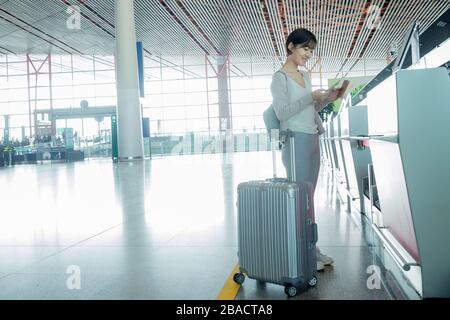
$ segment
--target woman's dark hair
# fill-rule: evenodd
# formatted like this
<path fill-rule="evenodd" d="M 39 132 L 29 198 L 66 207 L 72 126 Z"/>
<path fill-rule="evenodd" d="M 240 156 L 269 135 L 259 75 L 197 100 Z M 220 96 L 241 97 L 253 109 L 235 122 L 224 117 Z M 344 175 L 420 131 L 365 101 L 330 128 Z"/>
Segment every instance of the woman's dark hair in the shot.
<path fill-rule="evenodd" d="M 314 49 L 317 44 L 317 40 L 314 34 L 309 31 L 309 30 L 302 28 L 298 28 L 293 31 L 288 35 L 285 46 L 288 55 L 292 54 L 288 47 L 291 42 L 292 42 L 294 46 L 301 45 L 300 47 L 305 47 L 307 46 Z"/>

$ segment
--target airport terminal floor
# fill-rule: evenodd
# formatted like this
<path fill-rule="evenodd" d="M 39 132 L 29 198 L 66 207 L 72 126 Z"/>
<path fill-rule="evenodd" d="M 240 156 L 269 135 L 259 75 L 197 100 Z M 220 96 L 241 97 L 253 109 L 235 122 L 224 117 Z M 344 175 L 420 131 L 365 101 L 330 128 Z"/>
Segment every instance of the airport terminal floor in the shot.
<path fill-rule="evenodd" d="M 94 0 L 62 1 L 0 0 L 0 300 L 93 300 L 207 300 L 218 305 L 217 300 L 313 300 L 450 300 L 450 204 L 449 197 L 450 165 L 450 0 L 350 0 L 346 1 L 316 0 Z M 273 179 L 272 149 L 281 148 L 295 181 Z M 335 262 L 314 273 L 327 259 L 316 252 L 316 245 Z M 278 151 L 277 170 L 281 178 L 287 176 Z M 311 211 L 312 188 L 320 172 Z M 321 171 L 317 170 L 319 146 L 321 154 Z"/>
<path fill-rule="evenodd" d="M 237 262 L 236 189 L 239 182 L 269 178 L 272 172 L 271 152 L 243 153 L 162 157 L 144 161 L 114 164 L 109 160 L 94 160 L 76 163 L 15 166 L 0 171 L 0 192 L 4 200 L 0 213 L 0 299 L 216 299 L 226 286 L 230 275 Z M 281 286 L 260 283 L 247 278 L 235 296 L 227 297 L 241 300 L 262 299 L 402 299 L 393 289 L 395 285 L 381 272 L 380 287 L 371 287 L 368 280 L 372 274 L 370 266 L 382 266 L 374 253 L 370 238 L 372 233 L 365 229 L 364 220 L 360 214 L 346 212 L 333 186 L 329 172 L 322 167 L 315 199 L 319 238 L 318 244 L 323 252 L 333 257 L 335 264 L 318 273 L 318 285 L 292 298 L 287 297 Z M 285 173 L 280 160 L 277 172 Z M 80 277 L 74 282 L 72 276 L 76 274 Z"/>

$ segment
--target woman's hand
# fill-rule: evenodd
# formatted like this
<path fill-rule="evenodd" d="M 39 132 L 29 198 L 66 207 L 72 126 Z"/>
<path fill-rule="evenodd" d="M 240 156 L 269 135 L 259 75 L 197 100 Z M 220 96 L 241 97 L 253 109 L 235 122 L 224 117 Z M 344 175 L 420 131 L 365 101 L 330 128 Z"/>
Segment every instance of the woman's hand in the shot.
<path fill-rule="evenodd" d="M 325 90 L 319 89 L 321 90 L 316 90 L 312 92 L 312 96 L 314 101 L 319 104 L 322 105 L 322 104 L 326 104 L 328 100 L 328 92 Z"/>
<path fill-rule="evenodd" d="M 328 94 L 329 103 L 330 102 L 332 102 L 340 98 L 341 98 L 340 91 L 340 89 L 330 89 L 332 90 L 327 90 Z"/>
<path fill-rule="evenodd" d="M 317 90 L 313 92 L 312 93 L 313 99 L 315 103 L 317 111 L 321 111 L 325 106 L 334 101 L 340 98 L 339 92 L 340 93 L 339 89 L 332 89 L 330 90 Z"/>

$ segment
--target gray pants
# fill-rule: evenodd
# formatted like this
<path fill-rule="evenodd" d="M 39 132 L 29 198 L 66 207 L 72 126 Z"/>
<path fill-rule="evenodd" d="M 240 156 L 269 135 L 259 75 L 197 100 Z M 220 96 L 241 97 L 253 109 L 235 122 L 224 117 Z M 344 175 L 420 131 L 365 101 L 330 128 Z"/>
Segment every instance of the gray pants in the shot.
<path fill-rule="evenodd" d="M 298 132 L 294 132 L 295 150 L 295 159 L 296 181 L 299 182 L 303 181 L 310 182 L 315 190 L 318 178 L 320 166 L 320 157 L 319 134 L 309 134 Z M 282 151 L 282 160 L 287 172 L 288 179 L 292 180 L 291 170 L 290 143 L 289 138 Z"/>

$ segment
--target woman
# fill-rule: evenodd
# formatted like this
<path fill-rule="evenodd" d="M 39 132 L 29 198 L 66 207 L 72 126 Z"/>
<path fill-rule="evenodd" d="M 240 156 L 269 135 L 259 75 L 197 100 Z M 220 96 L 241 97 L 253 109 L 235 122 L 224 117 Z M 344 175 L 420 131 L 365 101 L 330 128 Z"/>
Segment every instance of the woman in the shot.
<path fill-rule="evenodd" d="M 273 75 L 271 90 L 273 98 L 273 106 L 275 113 L 280 121 L 280 130 L 290 129 L 294 133 L 296 156 L 295 154 L 296 181 L 306 181 L 311 183 L 315 189 L 317 182 L 320 166 L 320 158 L 319 137 L 324 131 L 318 112 L 324 108 L 327 104 L 339 98 L 338 88 L 326 91 L 322 90 L 312 91 L 311 80 L 306 72 L 300 71 L 299 67 L 304 66 L 311 57 L 317 43 L 316 37 L 308 30 L 300 28 L 289 34 L 286 43 L 287 58 L 282 68 Z M 287 172 L 288 178 L 291 180 L 289 140 L 282 152 L 282 160 Z M 325 265 L 331 265 L 333 260 L 320 252 L 317 247 L 317 270 L 323 270 Z"/>

